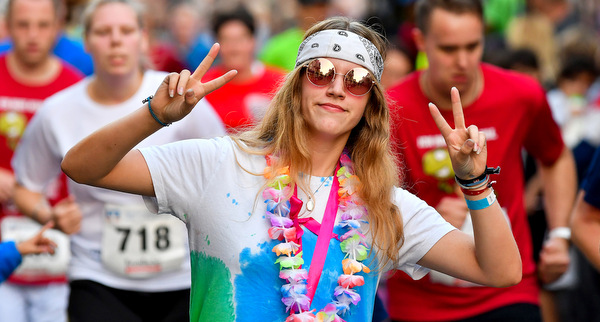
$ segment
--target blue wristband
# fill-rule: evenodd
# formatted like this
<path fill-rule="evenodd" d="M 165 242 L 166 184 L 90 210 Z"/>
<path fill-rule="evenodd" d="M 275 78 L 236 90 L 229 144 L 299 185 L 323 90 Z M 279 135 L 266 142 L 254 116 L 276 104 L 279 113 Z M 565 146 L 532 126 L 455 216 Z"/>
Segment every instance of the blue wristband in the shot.
<path fill-rule="evenodd" d="M 493 189 L 490 189 L 491 193 L 486 197 L 482 199 L 478 200 L 470 200 L 465 198 L 466 203 L 468 208 L 471 210 L 481 210 L 486 208 L 492 205 L 496 200 L 496 196 Z"/>
<path fill-rule="evenodd" d="M 161 121 L 153 111 L 151 107 L 151 101 L 153 97 L 152 95 L 142 101 L 142 103 L 148 103 L 148 108 L 151 115 L 158 123 L 164 127 L 167 127 L 171 125 L 171 123 L 165 123 Z"/>

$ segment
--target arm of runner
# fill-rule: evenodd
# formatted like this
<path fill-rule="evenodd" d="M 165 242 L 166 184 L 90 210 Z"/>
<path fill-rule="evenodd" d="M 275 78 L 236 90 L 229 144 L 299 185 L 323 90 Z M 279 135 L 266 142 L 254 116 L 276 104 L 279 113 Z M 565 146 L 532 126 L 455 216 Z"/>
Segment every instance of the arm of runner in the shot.
<path fill-rule="evenodd" d="M 141 141 L 163 127 L 160 122 L 167 124 L 180 120 L 189 114 L 199 100 L 209 93 L 219 88 L 229 81 L 236 75 L 237 71 L 230 71 L 220 77 L 202 84 L 201 79 L 215 59 L 219 50 L 219 45 L 215 44 L 193 74 L 186 70 L 178 74 L 174 73 L 169 74 L 158 88 L 152 100 L 134 112 L 100 129 L 82 140 L 67 153 L 61 165 L 64 172 L 76 182 L 120 191 L 150 196 L 154 196 L 154 190 L 148 168 L 142 155 L 138 150 L 131 150 Z"/>
<path fill-rule="evenodd" d="M 600 272 L 600 209 L 589 203 L 584 200 L 585 191 L 581 191 L 578 196 L 572 215 L 572 238 L 573 242 L 581 251 L 595 268 Z"/>
<path fill-rule="evenodd" d="M 565 146 L 559 158 L 552 165 L 545 165 L 538 161 L 538 168 L 541 176 L 543 191 L 544 207 L 549 231 L 561 227 L 569 228 L 571 212 L 577 195 L 577 178 L 575 162 L 569 148 Z M 540 279 L 545 283 L 550 283 L 557 280 L 562 274 L 566 272 L 570 264 L 569 247 L 570 239 L 563 237 L 559 237 L 549 234 L 549 238 L 544 243 L 540 255 L 540 259 L 538 267 Z"/>
<path fill-rule="evenodd" d="M 21 213 L 35 220 L 41 224 L 45 224 L 49 222 L 53 222 L 54 228 L 58 229 L 67 234 L 72 234 L 78 232 L 81 226 L 82 214 L 80 209 L 72 195 L 68 196 L 57 203 L 52 207 L 43 194 L 35 191 L 30 190 L 17 182 L 14 189 L 14 196 L 15 203 Z"/>

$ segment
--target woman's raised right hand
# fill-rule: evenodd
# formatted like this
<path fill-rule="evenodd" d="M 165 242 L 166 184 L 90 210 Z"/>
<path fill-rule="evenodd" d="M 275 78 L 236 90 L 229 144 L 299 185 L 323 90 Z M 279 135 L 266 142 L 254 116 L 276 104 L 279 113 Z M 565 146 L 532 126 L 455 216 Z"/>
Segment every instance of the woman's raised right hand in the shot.
<path fill-rule="evenodd" d="M 237 70 L 231 70 L 221 76 L 203 84 L 201 80 L 214 61 L 220 48 L 219 44 L 215 43 L 211 48 L 207 55 L 191 75 L 189 70 L 184 70 L 179 73 L 170 73 L 159 86 L 151 102 L 151 108 L 158 118 L 165 123 L 172 123 L 180 120 L 190 113 L 193 108 L 203 97 L 227 83 L 237 74 Z"/>

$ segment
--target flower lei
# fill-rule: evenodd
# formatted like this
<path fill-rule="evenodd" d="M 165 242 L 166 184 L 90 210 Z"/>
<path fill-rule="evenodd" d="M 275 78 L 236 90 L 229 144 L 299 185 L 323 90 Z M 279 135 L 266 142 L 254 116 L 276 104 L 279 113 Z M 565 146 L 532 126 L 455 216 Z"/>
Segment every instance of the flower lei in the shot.
<path fill-rule="evenodd" d="M 267 168 L 265 168 L 265 177 L 270 181 L 263 193 L 263 197 L 267 206 L 267 215 L 272 225 L 268 230 L 269 238 L 283 241 L 271 250 L 276 253 L 278 257 L 275 263 L 280 265 L 279 277 L 287 282 L 281 287 L 282 301 L 286 307 L 286 312 L 291 312 L 286 322 L 296 321 L 300 322 L 317 321 L 343 321 L 339 315 L 343 314 L 349 310 L 351 303 L 355 305 L 361 300 L 360 295 L 352 288 L 364 285 L 364 277 L 356 274 L 362 271 L 366 273 L 370 272 L 369 268 L 360 262 L 368 257 L 368 247 L 365 236 L 360 229 L 360 224 L 367 221 L 360 219 L 367 213 L 363 203 L 356 193 L 360 182 L 359 178 L 353 174 L 353 164 L 348 154 L 344 152 L 340 158 L 340 168 L 336 173 L 339 183 L 339 201 L 338 208 L 342 213 L 339 225 L 347 230 L 340 238 L 340 247 L 345 256 L 342 262 L 343 274 L 338 277 L 338 285 L 334 291 L 335 300 L 328 304 L 315 315 L 315 309 L 310 310 L 311 300 L 306 294 L 308 273 L 305 269 L 301 268 L 303 261 L 301 248 L 293 221 L 290 217 L 290 202 L 287 196 L 291 195 L 289 167 L 275 170 L 271 169 L 272 156 L 267 157 Z"/>

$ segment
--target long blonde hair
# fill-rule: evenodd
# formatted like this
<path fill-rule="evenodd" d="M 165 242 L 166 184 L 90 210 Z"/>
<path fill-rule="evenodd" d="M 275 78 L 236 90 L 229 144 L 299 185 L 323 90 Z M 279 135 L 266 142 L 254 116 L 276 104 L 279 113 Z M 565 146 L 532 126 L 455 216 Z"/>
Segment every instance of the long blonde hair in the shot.
<path fill-rule="evenodd" d="M 355 174 L 361 179 L 360 196 L 365 203 L 368 213 L 368 219 L 377 257 L 384 261 L 379 263 L 380 267 L 397 262 L 400 248 L 404 240 L 403 227 L 399 208 L 392 202 L 394 186 L 398 186 L 398 172 L 394 157 L 391 152 L 389 134 L 389 111 L 381 84 L 376 82 L 371 92 L 363 117 L 352 131 L 348 140 L 346 147 L 354 164 Z M 291 185 L 295 184 L 307 194 L 312 194 L 305 180 L 301 180 L 300 173 L 311 173 L 312 166 L 310 153 L 308 149 L 307 126 L 301 111 L 301 85 L 304 68 L 300 66 L 289 73 L 274 97 L 263 120 L 252 130 L 241 133 L 234 137 L 240 147 L 249 153 L 266 155 L 270 154 L 278 156 L 271 168 L 276 169 L 290 165 Z M 317 23 L 305 33 L 305 37 L 323 30 L 338 29 L 351 31 L 371 41 L 385 58 L 385 40 L 377 33 L 361 23 L 344 17 L 334 17 Z"/>

